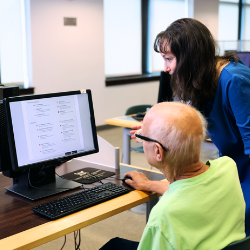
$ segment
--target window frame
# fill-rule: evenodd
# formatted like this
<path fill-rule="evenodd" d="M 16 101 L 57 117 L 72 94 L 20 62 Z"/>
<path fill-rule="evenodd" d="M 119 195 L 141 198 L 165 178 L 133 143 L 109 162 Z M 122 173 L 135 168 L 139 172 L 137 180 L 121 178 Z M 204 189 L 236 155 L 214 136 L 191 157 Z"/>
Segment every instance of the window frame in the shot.
<path fill-rule="evenodd" d="M 239 9 L 238 22 L 238 40 L 241 40 L 242 34 L 242 28 L 243 16 L 242 14 L 244 5 L 243 4 L 243 0 L 239 0 L 238 7 L 239 5 Z"/>

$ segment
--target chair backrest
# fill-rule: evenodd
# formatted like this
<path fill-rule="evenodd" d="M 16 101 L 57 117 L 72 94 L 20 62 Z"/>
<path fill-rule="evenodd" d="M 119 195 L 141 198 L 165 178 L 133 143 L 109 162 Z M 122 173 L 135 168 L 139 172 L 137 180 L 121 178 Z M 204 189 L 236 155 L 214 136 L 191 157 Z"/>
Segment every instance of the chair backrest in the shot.
<path fill-rule="evenodd" d="M 147 108 L 151 108 L 153 106 L 149 104 L 145 104 L 143 105 L 138 105 L 132 106 L 130 107 L 126 110 L 125 115 L 130 115 L 138 113 L 145 112 L 147 111 Z"/>
<path fill-rule="evenodd" d="M 222 249 L 225 250 L 223 249 L 228 250 L 249 250 L 250 248 L 250 236 L 249 236 L 245 238 L 236 242 L 234 242 L 230 244 L 224 248 Z"/>

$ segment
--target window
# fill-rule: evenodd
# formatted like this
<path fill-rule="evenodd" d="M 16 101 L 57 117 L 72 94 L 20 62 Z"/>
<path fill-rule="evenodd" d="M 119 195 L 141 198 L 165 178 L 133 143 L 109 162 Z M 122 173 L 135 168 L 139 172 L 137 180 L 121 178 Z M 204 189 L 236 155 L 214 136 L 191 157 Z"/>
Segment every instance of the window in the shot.
<path fill-rule="evenodd" d="M 243 41 L 242 42 L 242 50 L 245 51 L 250 51 L 250 0 L 245 0 L 244 5 L 243 3 L 242 18 L 242 33 L 242 37 L 241 37 Z"/>
<path fill-rule="evenodd" d="M 222 55 L 227 50 L 237 50 L 238 41 L 238 30 L 239 8 L 239 0 L 220 0 L 219 5 L 219 19 L 218 38 L 218 42 L 220 50 L 220 54 Z"/>
<path fill-rule="evenodd" d="M 166 29 L 168 25 L 169 25 L 174 21 L 178 19 L 186 17 L 186 9 L 185 0 L 150 0 L 150 26 L 149 30 L 150 38 L 150 45 L 149 52 L 150 50 L 149 59 L 149 72 L 160 72 L 163 68 L 163 60 L 159 54 L 154 52 L 153 47 L 154 41 L 157 34 Z"/>
<path fill-rule="evenodd" d="M 104 15 L 105 51 L 105 73 L 106 77 L 139 75 L 149 73 L 158 72 L 162 70 L 162 66 L 163 64 L 160 55 L 154 52 L 153 47 L 154 39 L 159 32 L 166 29 L 174 20 L 185 17 L 187 12 L 187 0 L 104 0 Z M 142 65 L 146 61 L 146 66 Z"/>
<path fill-rule="evenodd" d="M 250 51 L 250 0 L 219 0 L 219 40 L 220 54 L 222 55 L 227 50 Z"/>
<path fill-rule="evenodd" d="M 1 82 L 5 84 L 11 83 L 12 84 L 14 83 L 28 87 L 29 83 L 28 77 L 27 60 L 27 52 L 26 33 L 25 10 L 27 10 L 29 1 L 19 0 L 10 0 L 6 1 L 2 0 L 0 3 L 1 4 L 0 13 L 0 56 L 1 66 L 0 70 L 1 74 Z"/>
<path fill-rule="evenodd" d="M 105 75 L 108 76 L 131 75 L 142 74 L 141 65 L 141 0 L 104 0 L 104 23 L 105 45 Z"/>

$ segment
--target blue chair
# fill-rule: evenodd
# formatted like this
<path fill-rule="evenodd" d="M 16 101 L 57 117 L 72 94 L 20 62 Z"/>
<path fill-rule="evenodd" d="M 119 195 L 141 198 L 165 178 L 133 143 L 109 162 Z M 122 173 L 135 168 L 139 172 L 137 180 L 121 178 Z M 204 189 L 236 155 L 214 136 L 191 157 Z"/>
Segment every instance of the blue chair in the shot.
<path fill-rule="evenodd" d="M 236 242 L 234 242 L 230 244 L 224 248 L 222 249 L 225 250 L 223 249 L 228 250 L 249 250 L 250 248 L 250 236 L 249 236 L 245 238 Z"/>

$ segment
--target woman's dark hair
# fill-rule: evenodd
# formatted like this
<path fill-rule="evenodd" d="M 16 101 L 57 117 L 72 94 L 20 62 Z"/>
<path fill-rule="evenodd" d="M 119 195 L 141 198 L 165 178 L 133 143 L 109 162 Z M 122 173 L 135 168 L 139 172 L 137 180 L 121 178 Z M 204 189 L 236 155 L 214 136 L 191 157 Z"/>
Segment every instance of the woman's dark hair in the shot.
<path fill-rule="evenodd" d="M 211 33 L 207 27 L 197 20 L 189 18 L 185 18 L 174 21 L 165 31 L 158 34 L 154 43 L 154 49 L 156 52 L 167 53 L 168 45 L 171 51 L 176 57 L 176 67 L 171 77 L 171 85 L 174 95 L 185 102 L 192 100 L 191 101 L 193 106 L 199 108 L 200 104 L 205 104 L 211 100 L 212 100 L 215 94 L 217 86 L 217 79 L 216 64 L 220 59 L 222 63 L 233 59 L 238 63 L 238 58 L 235 52 L 229 52 L 222 56 L 217 55 L 217 45 Z"/>

